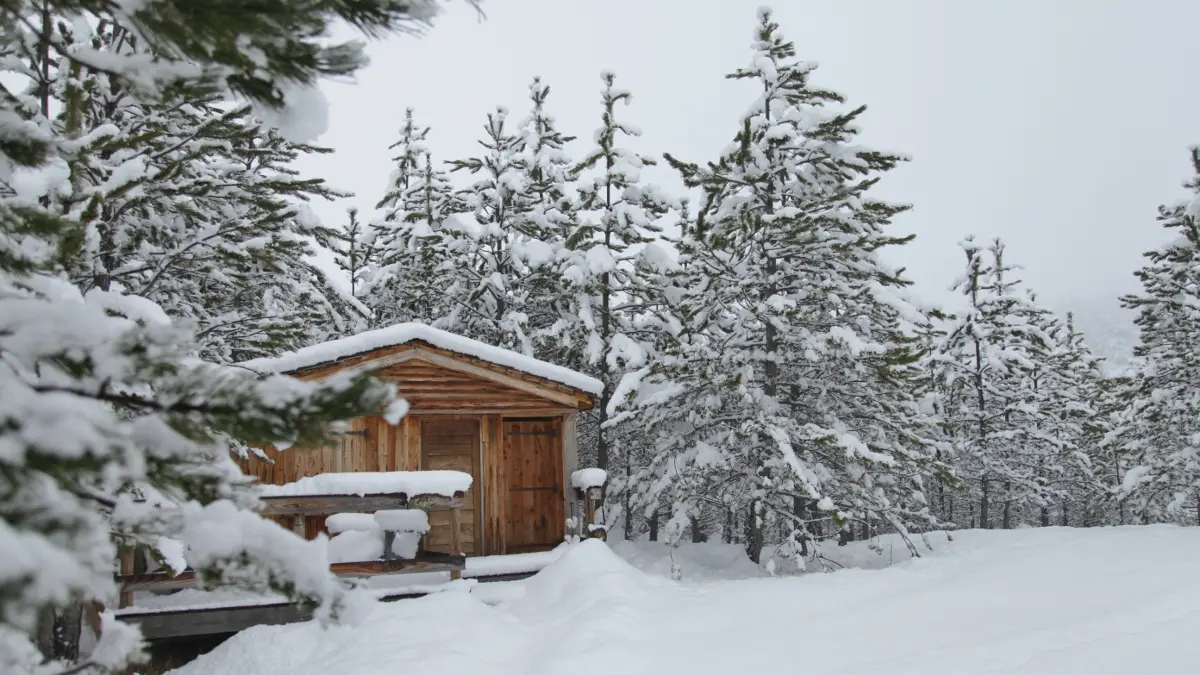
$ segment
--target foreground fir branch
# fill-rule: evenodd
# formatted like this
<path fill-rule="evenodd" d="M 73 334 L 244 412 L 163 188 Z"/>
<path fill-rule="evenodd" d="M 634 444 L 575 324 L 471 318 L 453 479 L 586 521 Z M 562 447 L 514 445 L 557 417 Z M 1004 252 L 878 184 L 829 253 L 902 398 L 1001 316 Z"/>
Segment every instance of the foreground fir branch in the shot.
<path fill-rule="evenodd" d="M 246 230 L 216 247 L 205 230 L 220 214 L 226 221 L 268 227 L 299 216 L 280 197 L 320 193 L 323 188 L 270 166 L 294 156 L 271 131 L 241 119 L 244 108 L 211 109 L 212 96 L 233 95 L 268 107 L 286 102 L 288 89 L 312 85 L 316 77 L 349 73 L 364 63 L 359 43 L 331 44 L 323 37 L 334 21 L 345 21 L 368 34 L 418 29 L 432 18 L 437 3 L 418 0 L 339 0 L 311 3 L 72 0 L 0 3 L 5 68 L 30 84 L 0 88 L 0 551 L 0 673 L 92 672 L 121 667 L 139 653 L 138 634 L 105 613 L 101 640 L 89 656 L 78 654 L 79 608 L 85 603 L 113 604 L 116 544 L 180 545 L 204 581 L 282 591 L 317 608 L 318 617 L 337 617 L 347 606 L 347 595 L 328 571 L 322 542 L 305 542 L 246 509 L 253 497 L 229 452 L 243 445 L 320 443 L 331 421 L 372 413 L 396 420 L 404 411 L 392 388 L 362 375 L 309 384 L 197 360 L 201 349 L 189 327 L 175 325 L 155 300 L 177 306 L 192 290 L 163 281 L 183 262 L 224 257 L 221 268 L 196 266 L 190 275 L 211 278 L 237 268 L 235 248 L 260 244 L 278 251 L 294 245 L 286 236 L 264 240 Z M 246 324 L 236 305 L 212 313 L 206 332 Z M 233 343 L 255 344 L 255 334 L 272 328 L 269 313 L 262 328 L 229 337 Z M 230 194 L 228 182 L 250 182 L 258 195 Z M 236 159 L 205 160 L 215 146 L 231 152 Z M 32 196 L 13 187 L 32 183 L 45 187 Z M 92 37 L 72 33 L 86 26 L 100 26 Z M 183 254 L 207 246 L 210 253 L 192 259 Z M 226 277 L 229 284 L 254 283 L 252 278 Z"/>

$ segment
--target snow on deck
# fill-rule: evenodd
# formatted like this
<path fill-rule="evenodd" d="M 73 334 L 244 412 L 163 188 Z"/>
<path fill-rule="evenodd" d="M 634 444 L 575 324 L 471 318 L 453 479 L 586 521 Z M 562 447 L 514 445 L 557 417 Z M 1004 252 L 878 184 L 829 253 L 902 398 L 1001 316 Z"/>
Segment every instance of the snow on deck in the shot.
<path fill-rule="evenodd" d="M 238 365 L 263 373 L 287 373 L 331 362 L 379 349 L 415 341 L 422 341 L 442 349 L 481 359 L 493 364 L 506 367 L 594 394 L 600 394 L 604 386 L 599 380 L 563 367 L 422 324 L 414 323 L 402 323 L 314 345 L 273 357 L 249 360 Z"/>
<path fill-rule="evenodd" d="M 431 471 L 357 472 L 326 473 L 302 478 L 297 481 L 281 485 L 258 484 L 260 495 L 267 497 L 291 497 L 310 496 L 387 494 L 402 493 L 411 496 L 427 494 L 451 497 L 457 492 L 467 492 L 473 480 L 470 474 L 458 471 L 435 470 Z"/>
<path fill-rule="evenodd" d="M 476 675 L 613 675 L 715 674 L 801 672 L 807 675 L 1123 675 L 1181 675 L 1194 673 L 1200 652 L 1195 636 L 1200 630 L 1199 528 L 1145 527 L 957 532 L 949 544 L 943 535 L 930 536 L 935 552 L 873 571 L 856 569 L 791 577 L 678 583 L 637 570 L 600 541 L 588 540 L 568 548 L 558 560 L 528 580 L 512 584 L 524 592 L 491 607 L 468 593 L 440 593 L 421 599 L 380 605 L 358 625 L 324 628 L 314 623 L 250 628 L 173 675 L 213 675 L 234 672 L 274 675 L 469 673 Z"/>

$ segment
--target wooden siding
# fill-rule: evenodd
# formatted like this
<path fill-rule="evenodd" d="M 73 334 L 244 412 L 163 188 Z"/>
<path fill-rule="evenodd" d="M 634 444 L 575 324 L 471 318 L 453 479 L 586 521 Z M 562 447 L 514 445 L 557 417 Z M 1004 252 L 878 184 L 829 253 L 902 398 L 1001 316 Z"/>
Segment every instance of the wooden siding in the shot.
<path fill-rule="evenodd" d="M 435 347 L 419 340 L 403 344 L 381 348 L 290 373 L 294 377 L 302 379 L 318 379 L 352 368 L 372 369 L 381 367 L 385 368 L 396 362 L 425 356 L 426 360 L 449 364 L 453 369 L 474 374 L 478 377 L 511 383 L 517 389 L 529 392 L 542 392 L 544 400 L 555 401 L 554 407 L 567 407 L 577 410 L 589 410 L 594 404 L 592 395 L 563 384 L 514 369 L 494 364 L 478 358 Z"/>
<path fill-rule="evenodd" d="M 507 494 L 505 552 L 515 553 L 550 549 L 563 541 L 565 523 L 563 489 L 562 425 L 560 418 L 504 420 L 504 460 Z"/>
<path fill-rule="evenodd" d="M 377 416 L 354 419 L 348 426 L 352 434 L 331 438 L 328 447 L 310 448 L 294 447 L 282 452 L 268 447 L 265 461 L 254 457 L 241 461 L 243 471 L 264 483 L 283 484 L 323 473 L 337 472 L 451 469 L 470 473 L 475 478 L 459 523 L 460 545 L 468 555 L 513 553 L 552 548 L 563 540 L 567 504 L 574 496 L 569 487 L 569 473 L 577 464 L 575 415 L 592 407 L 592 398 L 585 392 L 418 342 L 375 350 L 293 374 L 304 379 L 321 378 L 349 368 L 372 369 L 383 379 L 392 381 L 411 407 L 408 414 L 395 427 Z M 432 512 L 432 530 L 423 543 L 428 551 L 449 552 L 449 514 Z M 292 521 L 309 538 L 325 530 L 323 516 L 274 517 L 287 527 Z"/>
<path fill-rule="evenodd" d="M 419 358 L 383 367 L 378 374 L 380 378 L 395 383 L 399 393 L 410 405 L 410 414 L 435 413 L 467 414 L 500 411 L 519 414 L 524 411 L 575 410 L 560 402 L 474 375 L 456 370 Z"/>
<path fill-rule="evenodd" d="M 480 424 L 477 418 L 436 418 L 421 421 L 421 457 L 423 470 L 453 470 L 470 474 L 473 478 L 472 488 L 466 493 L 464 507 L 460 510 L 459 541 L 463 551 L 451 551 L 451 515 L 449 511 L 433 511 L 429 513 L 430 531 L 424 538 L 422 549 L 437 553 L 477 555 L 483 551 L 475 535 L 479 512 L 480 480 L 479 456 L 480 452 Z"/>

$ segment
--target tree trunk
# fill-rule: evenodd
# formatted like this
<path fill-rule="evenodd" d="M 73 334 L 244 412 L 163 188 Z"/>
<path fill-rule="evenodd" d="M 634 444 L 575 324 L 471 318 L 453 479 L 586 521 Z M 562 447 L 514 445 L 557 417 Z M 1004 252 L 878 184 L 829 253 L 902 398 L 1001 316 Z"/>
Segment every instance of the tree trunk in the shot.
<path fill-rule="evenodd" d="M 982 486 L 980 503 L 979 522 L 980 529 L 990 529 L 990 479 L 985 476 L 982 480 Z"/>
<path fill-rule="evenodd" d="M 1040 525 L 1043 527 L 1048 527 L 1050 524 L 1050 517 L 1048 507 L 1043 504 L 1040 509 Z"/>
<path fill-rule="evenodd" d="M 761 552 L 764 544 L 760 502 L 756 499 L 751 501 L 747 515 L 745 548 L 748 556 L 754 563 L 760 563 Z"/>
<path fill-rule="evenodd" d="M 699 519 L 694 516 L 689 517 L 691 532 L 691 539 L 693 543 L 702 543 L 707 541 L 707 537 L 702 528 Z"/>
<path fill-rule="evenodd" d="M 656 542 L 658 541 L 659 527 L 659 514 L 657 508 L 651 515 L 649 525 L 649 541 Z"/>
<path fill-rule="evenodd" d="M 734 525 L 733 521 L 734 517 L 734 510 L 730 507 L 726 507 L 725 512 L 725 522 L 722 535 L 723 543 L 728 544 L 733 543 L 734 529 Z"/>
<path fill-rule="evenodd" d="M 793 509 L 796 520 L 794 527 L 801 531 L 800 540 L 800 552 L 802 556 L 808 556 L 807 537 L 807 532 L 808 510 L 806 507 L 806 499 L 798 496 L 793 496 Z"/>
<path fill-rule="evenodd" d="M 1060 525 L 1064 527 L 1068 526 L 1069 524 L 1068 512 L 1069 508 L 1069 502 L 1063 501 L 1062 507 Z"/>

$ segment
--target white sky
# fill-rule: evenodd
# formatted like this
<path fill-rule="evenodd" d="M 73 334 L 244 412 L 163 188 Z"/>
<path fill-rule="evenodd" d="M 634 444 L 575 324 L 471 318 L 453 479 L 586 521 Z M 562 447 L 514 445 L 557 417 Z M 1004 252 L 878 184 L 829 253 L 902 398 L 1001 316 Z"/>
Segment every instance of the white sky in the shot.
<path fill-rule="evenodd" d="M 821 63 L 813 82 L 846 94 L 849 105 L 868 104 L 861 141 L 912 155 L 913 161 L 886 177 L 877 194 L 914 204 L 914 210 L 898 219 L 894 230 L 919 236 L 892 260 L 907 266 L 920 294 L 939 303 L 952 300 L 947 290 L 964 262 L 956 243 L 969 233 L 1006 239 L 1011 260 L 1024 266 L 1024 277 L 1048 302 L 1064 310 L 1076 303 L 1114 307 L 1117 294 L 1134 290 L 1141 252 L 1165 240 L 1155 219 L 1157 204 L 1184 196 L 1180 183 L 1189 173 L 1186 148 L 1200 141 L 1199 41 L 1200 3 L 1188 0 L 776 0 L 776 17 L 803 59 Z M 463 2 L 452 2 L 438 24 L 423 38 L 395 37 L 368 47 L 372 62 L 354 81 L 323 84 L 330 106 L 329 130 L 318 141 L 337 152 L 302 163 L 300 169 L 358 194 L 346 203 L 313 205 L 328 223 L 340 222 L 351 203 L 369 212 L 385 186 L 391 167 L 387 146 L 396 139 L 405 106 L 415 107 L 418 122 L 432 127 L 430 142 L 436 160 L 473 156 L 487 111 L 504 104 L 518 120 L 527 110 L 527 87 L 535 74 L 552 87 L 549 108 L 563 131 L 589 141 L 599 121 L 600 71 L 610 68 L 635 98 L 623 117 L 644 130 L 638 151 L 699 161 L 712 160 L 737 132 L 737 120 L 754 96 L 744 83 L 725 81 L 724 74 L 748 62 L 758 0 L 487 0 L 483 21 Z M 663 186 L 679 187 L 673 172 L 664 167 L 646 175 Z"/>

